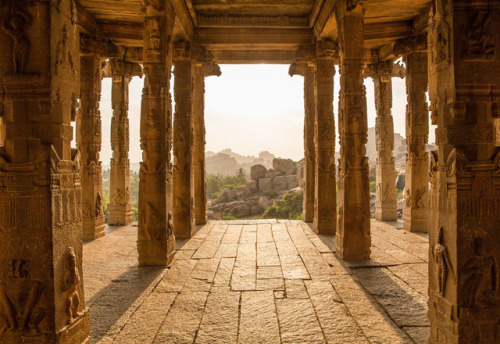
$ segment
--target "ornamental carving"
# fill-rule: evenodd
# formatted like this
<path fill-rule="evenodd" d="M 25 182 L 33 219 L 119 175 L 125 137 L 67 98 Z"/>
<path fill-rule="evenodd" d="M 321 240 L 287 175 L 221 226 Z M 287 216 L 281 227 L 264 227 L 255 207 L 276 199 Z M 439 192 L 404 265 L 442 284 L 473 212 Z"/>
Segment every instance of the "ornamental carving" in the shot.
<path fill-rule="evenodd" d="M 75 252 L 73 247 L 69 247 L 65 254 L 65 274 L 63 279 L 62 288 L 62 292 L 64 293 L 65 301 L 64 310 L 67 317 L 67 323 L 69 324 L 75 320 L 79 315 L 78 310 L 80 303 L 80 297 L 78 292 L 78 288 L 80 283 L 80 276 L 79 271 L 77 265 L 77 260 Z"/>
<path fill-rule="evenodd" d="M 490 21 L 490 13 L 481 11 L 474 13 L 469 16 L 468 23 L 461 27 L 463 44 L 463 58 L 467 60 L 493 60 L 495 57 L 495 48 L 494 43 L 488 33 L 486 27 Z"/>
<path fill-rule="evenodd" d="M 13 58 L 14 72 L 18 74 L 26 73 L 26 69 L 30 50 L 30 42 L 26 32 L 28 32 L 33 20 L 30 14 L 21 10 L 18 5 L 17 6 L 14 1 L 10 8 L 9 13 L 1 22 L 1 28 L 6 34 L 12 38 L 13 42 Z"/>
<path fill-rule="evenodd" d="M 432 254 L 437 265 L 438 293 L 443 297 L 445 293 L 445 289 L 448 277 L 449 271 L 455 279 L 452 267 L 447 246 L 445 246 L 444 241 L 444 230 L 442 226 L 438 233 L 438 238 L 437 242 L 432 250 Z"/>

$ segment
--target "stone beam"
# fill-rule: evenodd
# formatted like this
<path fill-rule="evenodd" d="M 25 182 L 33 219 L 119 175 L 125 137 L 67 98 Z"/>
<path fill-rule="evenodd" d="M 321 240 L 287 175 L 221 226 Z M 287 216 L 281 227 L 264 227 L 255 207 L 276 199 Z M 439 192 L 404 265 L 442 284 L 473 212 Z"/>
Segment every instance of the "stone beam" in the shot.
<path fill-rule="evenodd" d="M 259 64 L 263 63 L 276 64 L 291 64 L 294 60 L 296 49 L 284 50 L 285 49 L 277 50 L 225 50 L 213 49 L 211 51 L 214 57 L 214 61 L 220 64 Z"/>
<path fill-rule="evenodd" d="M 310 29 L 293 29 L 271 28 L 198 28 L 193 38 L 193 44 L 201 45 L 211 50 L 216 49 L 290 49 L 296 50 L 302 45 L 306 45 L 314 43 L 314 37 Z"/>
<path fill-rule="evenodd" d="M 96 31 L 96 38 L 108 39 L 111 37 L 115 44 L 120 44 L 130 46 L 142 46 L 143 42 L 143 34 L 144 28 L 142 23 L 125 22 L 111 21 L 105 21 L 101 20 L 98 24 Z"/>
<path fill-rule="evenodd" d="M 120 49 L 109 40 L 99 40 L 93 39 L 86 37 L 80 36 L 80 55 L 91 55 L 98 56 L 104 58 L 118 58 L 121 54 Z"/>
<path fill-rule="evenodd" d="M 97 28 L 98 23 L 96 18 L 94 14 L 81 5 L 79 2 L 75 2 L 77 11 L 77 23 L 80 33 L 84 33 L 88 34 L 92 36 L 94 35 Z"/>
<path fill-rule="evenodd" d="M 175 239 L 171 217 L 172 205 L 172 166 L 171 162 L 172 122 L 172 111 L 170 89 L 171 49 L 167 49 L 171 44 L 170 40 L 174 24 L 174 15 L 168 1 L 156 1 L 144 7 L 144 35 L 143 64 L 145 76 L 141 107 L 141 147 L 143 151 L 143 160 L 140 167 L 138 247 L 140 265 L 168 265 L 173 259 L 175 252 Z"/>
<path fill-rule="evenodd" d="M 272 15 L 264 16 L 242 16 L 234 15 L 236 16 L 213 15 L 198 15 L 199 27 L 203 28 L 230 27 L 236 28 L 241 27 L 263 27 L 270 28 L 268 27 L 291 28 L 309 28 L 309 16 L 270 16 Z"/>
<path fill-rule="evenodd" d="M 172 6 L 176 15 L 176 19 L 180 22 L 181 26 L 183 29 L 187 39 L 191 39 L 194 33 L 194 25 L 193 21 L 196 21 L 196 14 L 193 19 L 186 4 L 185 0 L 171 0 Z"/>
<path fill-rule="evenodd" d="M 80 91 L 79 34 L 76 22 L 76 9 L 73 1 L 63 0 L 58 2 L 44 1 L 11 1 L 0 4 L 0 52 L 3 113 L 2 120 L 7 135 L 0 150 L 0 282 L 0 342 L 8 343 L 88 343 L 90 327 L 89 311 L 85 304 L 82 264 L 82 191 L 80 181 L 81 160 L 79 151 L 70 147 L 73 136 L 72 123 L 75 119 Z"/>

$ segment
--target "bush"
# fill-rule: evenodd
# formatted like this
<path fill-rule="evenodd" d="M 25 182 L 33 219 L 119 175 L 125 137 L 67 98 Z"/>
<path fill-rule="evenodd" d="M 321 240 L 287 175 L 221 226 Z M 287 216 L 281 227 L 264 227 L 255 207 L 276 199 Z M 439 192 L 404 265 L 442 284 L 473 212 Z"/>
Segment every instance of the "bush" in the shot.
<path fill-rule="evenodd" d="M 298 192 L 292 191 L 284 195 L 283 199 L 275 201 L 275 204 L 267 209 L 262 216 L 262 218 L 267 219 L 273 218 L 280 219 L 292 219 L 290 220 L 302 219 L 303 203 L 303 192 Z"/>
<path fill-rule="evenodd" d="M 210 175 L 206 175 L 207 193 L 207 199 L 216 199 L 219 195 L 220 191 L 224 188 L 226 188 L 234 190 L 241 186 L 245 186 L 248 180 L 246 173 L 241 167 L 234 176 Z"/>
<path fill-rule="evenodd" d="M 237 220 L 237 218 L 231 215 L 226 215 L 225 217 L 224 215 L 222 219 L 225 220 Z"/>

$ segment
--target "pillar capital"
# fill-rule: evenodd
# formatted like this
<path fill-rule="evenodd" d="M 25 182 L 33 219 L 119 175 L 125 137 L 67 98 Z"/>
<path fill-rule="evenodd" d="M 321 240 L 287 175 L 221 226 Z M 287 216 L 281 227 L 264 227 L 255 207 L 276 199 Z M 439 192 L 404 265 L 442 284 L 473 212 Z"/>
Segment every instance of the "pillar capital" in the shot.
<path fill-rule="evenodd" d="M 374 64 L 367 65 L 363 71 L 363 75 L 365 78 L 369 77 L 373 78 L 380 77 L 381 82 L 389 82 L 391 77 L 396 77 L 405 78 L 405 67 L 398 63 L 394 63 L 388 60 L 389 61 L 382 61 L 378 63 Z"/>
<path fill-rule="evenodd" d="M 145 15 L 146 16 L 160 16 L 164 14 L 166 1 L 164 0 L 141 0 L 141 10 Z"/>
<path fill-rule="evenodd" d="M 338 44 L 330 39 L 327 38 L 317 42 L 316 45 L 316 55 L 318 59 L 328 59 L 337 60 L 339 56 L 339 51 Z"/>
<path fill-rule="evenodd" d="M 316 44 L 308 45 L 301 46 L 297 49 L 294 61 L 289 68 L 289 74 L 292 78 L 295 75 L 305 76 L 306 71 L 308 66 L 316 65 Z"/>
<path fill-rule="evenodd" d="M 402 39 L 398 40 L 393 47 L 393 51 L 395 55 L 402 56 L 415 52 L 426 52 L 427 48 L 427 39 L 426 34 L 421 34 L 423 35 L 412 36 Z"/>
<path fill-rule="evenodd" d="M 174 43 L 173 52 L 173 57 L 174 61 L 188 61 L 192 59 L 192 46 L 190 42 L 185 40 L 179 40 Z"/>
<path fill-rule="evenodd" d="M 129 79 L 134 76 L 138 76 L 142 78 L 143 74 L 142 68 L 139 64 L 116 59 L 110 59 L 103 64 L 102 74 L 104 78 L 108 77 L 123 76 Z"/>

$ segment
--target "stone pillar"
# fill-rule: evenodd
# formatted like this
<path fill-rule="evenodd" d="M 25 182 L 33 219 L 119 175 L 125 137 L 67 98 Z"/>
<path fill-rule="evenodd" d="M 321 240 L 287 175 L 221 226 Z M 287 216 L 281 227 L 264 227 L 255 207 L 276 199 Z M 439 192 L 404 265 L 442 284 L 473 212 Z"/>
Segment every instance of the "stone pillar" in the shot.
<path fill-rule="evenodd" d="M 191 46 L 189 42 L 185 41 L 180 41 L 175 44 L 175 64 L 174 73 L 175 77 L 174 90 L 175 103 L 174 128 L 174 183 L 173 187 L 174 205 L 173 217 L 175 230 L 176 237 L 190 238 L 194 233 L 195 226 L 194 209 L 194 184 L 193 153 L 194 133 L 193 116 L 192 112 L 193 108 L 193 66 L 191 54 Z"/>
<path fill-rule="evenodd" d="M 436 133 L 438 149 L 430 154 L 431 195 L 429 274 L 429 315 L 431 323 L 430 343 L 500 343 L 500 294 L 499 290 L 500 252 L 500 147 L 495 139 L 494 121 L 498 119 L 498 105 L 500 101 L 500 31 L 497 26 L 500 21 L 500 0 L 486 2 L 436 2 L 432 8 L 428 33 L 429 87 L 429 97 L 431 101 L 431 120 L 438 126 Z"/>
<path fill-rule="evenodd" d="M 205 77 L 214 75 L 219 76 L 221 75 L 220 67 L 211 61 L 212 55 L 201 47 L 197 47 L 197 56 L 194 66 L 193 95 L 193 135 L 193 158 L 194 184 L 195 224 L 200 225 L 207 224 L 207 209 L 206 186 L 205 161 L 205 129 L 204 116 L 205 94 Z"/>
<path fill-rule="evenodd" d="M 315 101 L 316 55 L 315 46 L 310 46 L 306 47 L 300 47 L 297 52 L 294 63 L 292 63 L 289 69 L 289 74 L 292 78 L 295 75 L 300 75 L 304 77 L 304 108 L 305 112 L 304 123 L 304 132 L 305 182 L 303 197 L 303 220 L 306 222 L 313 222 L 314 217 L 315 199 L 315 165 L 316 161 L 315 146 L 315 133 L 316 105 Z"/>
<path fill-rule="evenodd" d="M 110 203 L 108 207 L 108 225 L 122 226 L 131 224 L 133 221 L 130 185 L 130 164 L 128 156 L 129 148 L 129 125 L 128 114 L 129 92 L 129 82 L 133 76 L 138 76 L 142 77 L 142 69 L 138 64 L 116 60 L 111 60 L 106 63 L 104 70 L 104 77 L 112 77 L 112 101 L 113 115 L 111 125 L 111 144 L 113 152 L 113 156 L 111 160 L 110 183 Z"/>
<path fill-rule="evenodd" d="M 344 2 L 340 2 L 336 12 L 339 33 L 341 86 L 339 104 L 339 127 L 341 152 L 339 171 L 339 186 L 338 229 L 336 237 L 337 251 L 342 259 L 369 259 L 371 242 L 370 232 L 369 168 L 365 145 L 367 141 L 367 115 L 365 89 L 363 83 L 362 69 L 364 64 L 364 34 L 363 11 L 360 5 L 349 4 L 349 6 Z"/>
<path fill-rule="evenodd" d="M 393 154 L 394 144 L 394 131 L 393 118 L 391 114 L 392 102 L 392 83 L 391 79 L 396 67 L 396 71 L 400 70 L 400 66 L 394 64 L 390 61 L 385 61 L 378 64 L 368 66 L 365 70 L 365 76 L 371 76 L 374 83 L 375 103 L 377 114 L 375 127 L 376 131 L 376 146 L 377 150 L 376 173 L 376 187 L 375 218 L 378 220 L 389 221 L 393 221 L 397 220 L 397 206 L 395 180 L 395 162 Z"/>
<path fill-rule="evenodd" d="M 429 124 L 428 126 L 429 115 L 426 98 L 427 84 L 427 54 L 424 52 L 411 51 L 403 58 L 407 68 L 406 85 L 408 101 L 406 115 L 406 130 L 407 152 L 404 197 L 405 195 L 404 220 L 404 229 L 413 232 L 428 232 L 428 216 L 429 208 L 428 193 L 429 185 L 428 162 L 428 155 L 426 151 L 426 146 L 428 139 Z"/>
<path fill-rule="evenodd" d="M 336 208 L 337 195 L 336 190 L 335 140 L 335 124 L 333 112 L 333 106 L 334 78 L 335 71 L 334 58 L 338 55 L 337 47 L 331 40 L 325 40 L 317 43 L 317 57 L 315 93 L 316 101 L 315 136 L 315 203 L 313 223 L 315 231 L 320 234 L 335 234 L 337 217 Z"/>
<path fill-rule="evenodd" d="M 90 326 L 89 312 L 85 305 L 82 269 L 82 191 L 80 183 L 80 155 L 76 149 L 71 149 L 72 133 L 71 122 L 76 119 L 77 100 L 79 96 L 79 33 L 76 24 L 76 10 L 72 1 L 65 0 L 55 3 L 49 1 L 25 2 L 14 1 L 0 4 L 0 78 L 3 90 L 3 119 L 6 135 L 0 153 L 0 343 L 87 343 Z"/>
<path fill-rule="evenodd" d="M 77 146 L 81 155 L 81 174 L 82 196 L 83 232 L 83 240 L 92 240 L 105 235 L 105 217 L 103 211 L 102 180 L 102 168 L 100 159 L 101 141 L 101 118 L 99 108 L 99 104 L 101 93 L 101 64 L 102 60 L 96 56 L 82 56 L 80 63 L 81 68 L 80 83 L 80 108 L 78 113 L 77 130 Z"/>
<path fill-rule="evenodd" d="M 172 204 L 172 172 L 171 157 L 172 113 L 170 92 L 171 46 L 170 38 L 174 23 L 174 14 L 169 2 L 159 0 L 142 8 L 145 15 L 144 33 L 143 64 L 145 77 L 141 108 L 141 147 L 143 151 L 143 161 L 140 168 L 139 201 L 139 222 L 138 243 L 139 265 L 168 265 L 173 258 L 175 249 L 175 240 L 171 218 Z"/>

